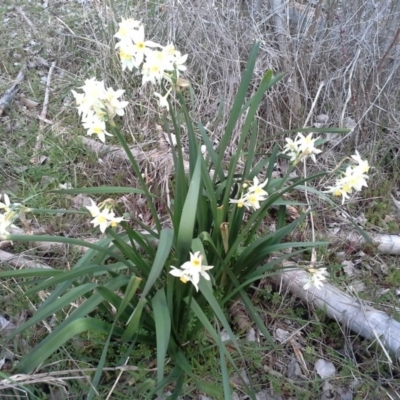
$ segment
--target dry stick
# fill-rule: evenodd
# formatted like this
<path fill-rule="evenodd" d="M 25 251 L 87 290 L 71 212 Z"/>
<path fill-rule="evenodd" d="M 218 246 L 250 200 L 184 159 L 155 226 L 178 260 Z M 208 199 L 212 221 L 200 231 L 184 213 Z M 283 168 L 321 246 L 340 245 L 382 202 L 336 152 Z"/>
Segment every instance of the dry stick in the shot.
<path fill-rule="evenodd" d="M 303 126 L 305 128 L 307 124 L 312 115 L 314 109 L 316 105 L 318 99 L 320 95 L 322 89 L 325 83 L 322 81 L 320 84 L 314 100 L 310 109 L 309 113 Z M 315 242 L 315 230 L 313 216 L 311 211 L 309 215 L 310 220 L 312 236 L 312 242 Z M 312 265 L 317 261 L 316 252 L 315 248 L 313 247 L 311 251 L 311 265 Z M 308 191 L 306 188 L 305 193 L 305 197 L 308 205 L 308 209 L 311 210 L 310 200 L 309 199 L 308 195 Z M 303 163 L 303 167 L 304 177 L 307 177 L 307 172 L 306 163 L 304 159 Z M 307 181 L 303 184 L 307 187 Z"/>
<path fill-rule="evenodd" d="M 18 86 L 22 81 L 24 78 L 24 71 L 26 66 L 24 65 L 20 70 L 13 85 L 10 88 L 6 90 L 5 94 L 0 98 L 0 117 L 7 106 L 12 100 L 15 96 L 18 91 Z"/>
<path fill-rule="evenodd" d="M 340 118 L 339 127 L 343 127 L 344 116 L 347 108 L 347 105 L 352 98 L 352 79 L 355 67 L 359 56 L 361 52 L 361 49 L 358 49 L 356 54 L 354 58 L 353 59 L 352 65 L 350 71 L 349 79 L 348 92 L 343 108 Z M 356 148 L 358 144 L 358 134 L 357 134 L 355 142 Z"/>
<path fill-rule="evenodd" d="M 123 371 L 122 369 L 121 369 L 111 389 L 110 390 L 109 394 L 107 395 L 106 400 L 109 400 L 113 392 L 113 391 L 118 383 L 122 375 Z M 126 362 L 125 360 L 124 366 L 126 366 L 129 360 L 129 357 L 127 357 Z"/>
<path fill-rule="evenodd" d="M 290 65 L 293 64 L 288 47 L 288 37 L 290 37 L 289 29 L 283 16 L 281 10 L 287 6 L 280 0 L 271 0 L 271 4 L 273 12 L 272 17 L 274 25 L 274 29 L 277 43 L 278 43 L 278 47 L 282 55 L 282 63 L 284 72 L 289 73 L 291 69 Z M 297 74 L 293 73 L 291 77 L 292 81 L 291 87 L 292 89 L 292 95 L 289 99 L 292 113 L 295 115 L 299 114 L 301 107 L 301 100 Z"/>
<path fill-rule="evenodd" d="M 35 26 L 34 25 L 26 15 L 23 10 L 22 7 L 16 7 L 16 11 L 22 16 L 30 27 L 35 29 Z"/>
<path fill-rule="evenodd" d="M 35 148 L 34 150 L 35 156 L 30 159 L 31 163 L 40 163 L 40 158 L 38 154 L 41 150 L 42 146 L 44 124 L 44 120 L 46 120 L 47 109 L 49 100 L 51 77 L 53 73 L 55 66 L 55 62 L 52 62 L 48 75 L 47 80 L 45 94 L 42 111 L 40 115 L 40 119 L 39 132 L 37 136 Z"/>
<path fill-rule="evenodd" d="M 389 55 L 390 52 L 400 37 L 400 26 L 399 26 L 392 40 L 385 53 L 381 59 L 379 63 L 375 72 L 371 71 L 372 77 L 366 81 L 371 83 L 370 84 L 368 89 L 366 98 L 369 99 L 376 80 L 378 75 L 382 68 L 385 61 Z"/>
<path fill-rule="evenodd" d="M 375 105 L 375 103 L 378 99 L 388 84 L 391 80 L 392 77 L 396 71 L 396 69 L 393 69 L 391 73 L 382 87 L 379 92 L 371 103 L 370 105 L 356 123 L 354 127 L 354 129 L 344 136 L 343 136 L 341 140 L 331 146 L 330 149 L 331 151 L 349 137 L 369 112 Z"/>
<path fill-rule="evenodd" d="M 53 382 L 53 380 L 61 380 L 85 378 L 85 376 L 81 376 L 77 375 L 72 377 L 64 376 L 62 375 L 85 373 L 89 373 L 96 372 L 98 368 L 82 368 L 80 369 L 75 369 L 59 371 L 51 371 L 43 373 L 33 374 L 19 374 L 13 375 L 6 379 L 0 380 L 0 390 L 4 390 L 11 387 L 15 383 L 22 384 L 31 384 L 35 382 Z M 156 370 L 156 368 L 148 368 L 144 369 L 134 366 L 123 365 L 125 366 L 113 367 L 107 367 L 103 368 L 103 371 L 119 371 L 126 372 L 143 370 L 145 371 L 152 372 Z"/>

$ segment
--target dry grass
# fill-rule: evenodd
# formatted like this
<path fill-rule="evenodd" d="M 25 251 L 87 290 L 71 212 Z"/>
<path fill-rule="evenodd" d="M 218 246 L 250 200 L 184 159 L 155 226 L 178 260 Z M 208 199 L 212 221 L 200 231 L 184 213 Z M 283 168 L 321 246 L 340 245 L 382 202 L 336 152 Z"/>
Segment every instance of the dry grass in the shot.
<path fill-rule="evenodd" d="M 192 116 L 206 126 L 213 140 L 221 136 L 253 41 L 257 40 L 262 44 L 254 79 L 254 89 L 267 69 L 286 72 L 284 80 L 267 94 L 258 115 L 263 144 L 259 152 L 267 150 L 272 142 L 282 139 L 280 131 L 303 126 L 320 86 L 324 83 L 309 124 L 317 122 L 320 114 L 329 116 L 329 126 L 355 127 L 349 135 L 334 138 L 327 148 L 333 149 L 329 156 L 340 158 L 351 153 L 356 148 L 374 164 L 384 166 L 397 180 L 399 143 L 399 74 L 400 56 L 399 35 L 400 3 L 396 0 L 381 0 L 375 9 L 371 0 L 305 2 L 218 0 L 189 0 L 139 1 L 112 0 L 89 2 L 80 6 L 77 2 L 59 1 L 45 9 L 27 4 L 20 11 L 10 2 L 8 30 L 18 36 L 2 32 L 4 46 L 0 63 L 1 85 L 3 91 L 15 77 L 19 67 L 14 62 L 36 62 L 29 70 L 21 91 L 28 97 L 42 98 L 43 87 L 36 83 L 48 68 L 37 63 L 37 55 L 56 64 L 52 85 L 52 99 L 48 117 L 54 120 L 47 132 L 52 147 L 65 147 L 62 152 L 68 177 L 73 177 L 75 186 L 108 184 L 135 185 L 135 179 L 124 164 L 109 157 L 102 166 L 82 149 L 79 137 L 84 132 L 78 128 L 70 90 L 82 84 L 83 80 L 94 75 L 116 88 L 124 87 L 131 104 L 124 122 L 124 130 L 133 146 L 153 154 L 164 149 L 165 145 L 157 127 L 159 115 L 147 87 L 140 87 L 138 77 L 122 73 L 114 55 L 112 36 L 120 18 L 130 16 L 145 21 L 150 39 L 164 43 L 174 41 L 182 52 L 189 54 L 188 77 L 195 93 L 191 107 Z M 327 321 L 313 310 L 307 311 L 288 295 L 279 296 L 270 292 L 253 296 L 265 311 L 266 321 L 274 332 L 278 327 L 291 331 L 303 331 L 306 362 L 312 366 L 317 357 L 334 359 L 343 372 L 345 382 L 351 382 L 353 374 L 367 382 L 359 392 L 366 398 L 373 398 L 372 388 L 382 394 L 376 382 L 383 381 L 394 398 L 398 384 L 398 373 L 395 367 L 386 365 L 383 357 L 370 350 L 367 344 L 347 332 L 341 332 L 335 321 Z M 15 170 L 22 162 L 13 156 L 22 143 L 30 151 L 32 142 L 27 135 L 25 142 L 14 134 L 19 131 L 24 138 L 31 119 L 16 102 L 3 124 L 9 123 L 12 130 L 1 130 L 5 135 L 1 187 L 13 188 L 21 177 Z M 262 352 L 263 364 L 275 371 L 282 367 L 278 381 L 286 376 L 285 368 L 293 356 L 293 348 L 288 347 L 275 352 Z M 168 179 L 158 159 L 143 162 L 144 171 L 155 188 Z M 79 237 L 86 225 L 79 219 L 57 225 L 57 232 Z M 52 384 L 56 381 L 62 386 L 71 376 L 66 370 L 64 376 L 25 376 L 27 385 L 38 377 Z M 398 278 L 369 277 L 369 272 L 364 272 L 371 285 L 397 285 Z M 311 377 L 307 389 L 312 396 L 320 393 L 317 380 Z M 319 319 L 324 329 L 309 325 L 308 320 Z M 342 273 L 334 273 L 339 283 L 345 279 Z M 222 101 L 222 117 L 216 118 Z M 262 382 L 263 376 L 259 371 L 254 375 Z M 344 359 L 339 357 L 344 348 L 347 352 Z M 79 378 L 87 374 L 82 366 Z M 236 145 L 234 140 L 228 150 L 233 151 Z M 137 204 L 124 205 L 134 210 Z M 33 128 L 28 135 L 36 135 Z M 315 390 L 310 386 L 317 381 Z"/>

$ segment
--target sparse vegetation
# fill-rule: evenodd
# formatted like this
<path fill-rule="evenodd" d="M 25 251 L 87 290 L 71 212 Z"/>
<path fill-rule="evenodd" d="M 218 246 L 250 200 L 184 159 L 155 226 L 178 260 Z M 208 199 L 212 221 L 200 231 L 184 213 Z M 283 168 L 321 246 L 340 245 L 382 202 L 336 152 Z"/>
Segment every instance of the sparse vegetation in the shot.
<path fill-rule="evenodd" d="M 170 168 L 168 139 L 163 135 L 166 118 L 162 116 L 147 86 L 141 86 L 141 76 L 122 73 L 115 51 L 114 33 L 122 16 L 143 20 L 152 40 L 165 43 L 174 42 L 184 54 L 189 54 L 186 77 L 191 83 L 191 90 L 183 93 L 193 121 L 201 121 L 213 145 L 217 146 L 224 132 L 254 39 L 261 44 L 248 96 L 253 95 L 266 70 L 285 73 L 283 80 L 265 94 L 256 115 L 259 128 L 259 144 L 253 155 L 257 161 L 272 150 L 274 143 L 284 149 L 283 131 L 304 126 L 327 128 L 336 126 L 352 130 L 346 135 L 327 134 L 323 155 L 307 167 L 309 175 L 322 169 L 332 170 L 339 161 L 358 150 L 374 167 L 367 188 L 359 199 L 343 206 L 365 231 L 398 234 L 400 210 L 390 195 L 398 200 L 399 162 L 399 31 L 400 3 L 395 0 L 382 0 L 378 7 L 370 0 L 341 1 L 331 0 L 284 2 L 218 0 L 214 1 L 134 0 L 33 2 L 28 0 L 3 0 L 0 6 L 0 97 L 12 84 L 21 69 L 25 72 L 17 95 L 0 116 L 0 192 L 34 209 L 76 209 L 76 213 L 28 215 L 30 227 L 43 233 L 70 238 L 89 238 L 97 235 L 85 214 L 77 213 L 85 205 L 79 196 L 53 193 L 61 185 L 80 187 L 119 186 L 140 187 L 129 162 L 113 152 L 97 153 L 82 138 L 86 132 L 79 125 L 71 90 L 81 86 L 85 79 L 94 76 L 112 86 L 126 89 L 125 98 L 130 101 L 120 127 L 128 144 L 153 156 L 140 163 L 141 174 L 153 193 L 160 198 L 170 196 L 168 184 Z M 237 319 L 225 308 L 240 345 L 243 358 L 232 344 L 227 347 L 240 372 L 227 363 L 229 381 L 239 399 L 247 399 L 244 381 L 248 378 L 254 391 L 278 399 L 313 399 L 331 394 L 343 399 L 399 398 L 400 376 L 396 358 L 377 344 L 357 336 L 326 316 L 325 310 L 315 310 L 266 278 L 249 285 L 248 294 L 271 335 L 271 341 L 253 325 L 254 336 L 250 341 L 247 330 L 240 329 Z M 106 355 L 102 353 L 109 336 L 96 332 L 81 333 L 63 345 L 42 364 L 16 382 L 3 380 L 14 375 L 19 362 L 82 303 L 85 294 L 10 341 L 2 340 L 0 397 L 22 399 L 85 399 L 101 358 L 105 367 L 97 386 L 99 399 L 149 399 L 157 383 L 157 356 L 151 344 L 110 342 Z M 317 261 L 329 267 L 332 282 L 346 291 L 350 285 L 359 298 L 398 319 L 400 278 L 397 257 L 377 254 L 374 246 L 341 242 L 319 248 Z M 203 330 L 184 348 L 193 360 L 193 375 L 185 377 L 180 398 L 196 398 L 201 394 L 213 399 L 223 398 L 219 345 Z M 17 327 L 30 318 L 54 290 L 56 284 L 34 295 L 33 285 L 41 283 L 16 276 L 1 281 L 2 316 Z M 61 271 L 69 271 L 83 255 L 78 248 L 44 249 L 41 244 L 2 241 L 0 249 L 21 256 L 27 256 Z M 313 217 L 317 232 L 354 229 L 338 208 L 314 196 Z M 152 220 L 144 195 L 112 194 L 121 212 L 147 223 Z M 336 378 L 327 385 L 314 368 L 319 359 L 334 363 Z M 246 115 L 241 116 L 225 152 L 224 166 L 236 150 Z M 175 385 L 172 359 L 165 359 L 165 393 L 172 395 Z M 50 98 L 45 121 L 38 119 L 43 105 L 49 68 L 55 62 L 50 87 Z M 113 324 L 111 303 L 94 311 L 90 316 Z M 185 115 L 178 110 L 176 117 L 185 149 L 189 149 Z M 156 203 L 163 224 L 168 224 L 165 204 L 157 198 Z M 306 237 L 311 228 L 308 219 L 298 225 L 298 235 Z M 92 280 L 103 285 L 104 276 L 93 272 L 81 285 Z M 249 143 L 245 144 L 237 165 L 245 165 Z M 261 230 L 278 221 L 275 215 L 267 215 Z M 297 263 L 309 263 L 312 254 L 295 255 Z M 328 179 L 311 183 L 317 190 L 332 184 Z M 2 272 L 21 268 L 10 262 L 1 263 Z M 277 168 L 284 176 L 289 164 L 281 159 Z M 343 260 L 352 261 L 351 274 L 342 265 Z M 289 195 L 304 203 L 303 192 Z M 196 124 L 193 134 L 200 139 L 201 131 Z M 115 136 L 106 145 L 119 144 Z M 218 301 L 224 293 L 216 293 Z"/>

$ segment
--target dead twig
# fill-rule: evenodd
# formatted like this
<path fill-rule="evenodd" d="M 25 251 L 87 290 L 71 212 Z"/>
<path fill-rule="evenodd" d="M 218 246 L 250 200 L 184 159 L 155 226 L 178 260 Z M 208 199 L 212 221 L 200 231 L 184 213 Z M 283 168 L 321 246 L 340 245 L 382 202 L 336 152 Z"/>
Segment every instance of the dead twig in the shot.
<path fill-rule="evenodd" d="M 9 104 L 15 96 L 19 89 L 18 88 L 19 84 L 21 83 L 24 78 L 25 65 L 24 65 L 19 72 L 14 83 L 10 88 L 6 90 L 5 94 L 0 98 L 0 116 L 1 116 L 4 110 Z"/>
<path fill-rule="evenodd" d="M 39 130 L 34 151 L 35 155 L 31 158 L 30 162 L 34 164 L 40 163 L 41 157 L 40 158 L 39 153 L 42 147 L 43 133 L 44 127 L 46 126 L 44 121 L 48 121 L 46 118 L 47 110 L 49 99 L 51 79 L 55 66 L 55 62 L 53 62 L 50 67 L 47 79 L 45 94 L 44 98 L 42 111 L 39 117 L 40 121 Z"/>

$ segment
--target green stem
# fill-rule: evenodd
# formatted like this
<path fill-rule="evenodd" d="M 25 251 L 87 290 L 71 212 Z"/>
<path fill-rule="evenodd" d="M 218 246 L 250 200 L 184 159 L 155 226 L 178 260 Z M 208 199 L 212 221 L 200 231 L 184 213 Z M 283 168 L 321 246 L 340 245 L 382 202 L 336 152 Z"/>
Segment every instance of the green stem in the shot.
<path fill-rule="evenodd" d="M 157 211 L 153 202 L 153 197 L 148 189 L 147 185 L 145 181 L 142 176 L 139 166 L 132 153 L 124 137 L 119 129 L 116 125 L 114 121 L 109 121 L 111 128 L 112 132 L 116 135 L 120 142 L 133 168 L 136 175 L 139 180 L 141 187 L 145 193 L 145 195 L 158 231 L 160 232 L 162 228 L 159 220 Z"/>

